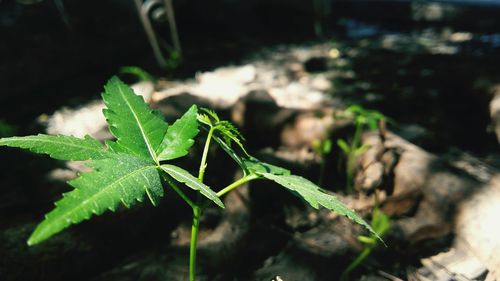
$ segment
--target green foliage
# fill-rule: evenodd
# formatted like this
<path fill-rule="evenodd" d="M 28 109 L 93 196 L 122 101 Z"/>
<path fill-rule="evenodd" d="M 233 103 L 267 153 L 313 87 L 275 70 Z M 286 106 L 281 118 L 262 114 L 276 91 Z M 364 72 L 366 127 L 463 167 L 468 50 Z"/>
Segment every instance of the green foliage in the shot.
<path fill-rule="evenodd" d="M 120 68 L 120 73 L 123 74 L 128 74 L 132 75 L 136 77 L 141 81 L 154 81 L 156 80 L 153 75 L 141 68 L 136 66 L 126 66 Z"/>
<path fill-rule="evenodd" d="M 327 155 L 331 153 L 332 149 L 332 143 L 327 134 L 327 135 L 326 139 L 318 139 L 314 140 L 312 144 L 312 148 L 315 153 L 320 156 L 320 173 L 318 181 L 318 185 L 322 185 L 324 178 L 325 171 L 326 167 L 326 161 L 325 159 Z"/>
<path fill-rule="evenodd" d="M 16 129 L 15 127 L 0 119 L 0 137 L 6 137 L 11 136 L 15 134 Z"/>
<path fill-rule="evenodd" d="M 266 179 L 271 180 L 284 187 L 295 195 L 301 198 L 313 207 L 317 209 L 321 206 L 345 216 L 351 220 L 366 227 L 372 234 L 378 237 L 377 233 L 357 214 L 346 206 L 334 196 L 328 194 L 322 189 L 310 181 L 302 177 L 291 174 L 289 170 L 270 164 L 260 161 L 256 158 L 248 155 L 239 155 L 226 144 L 223 148 L 240 166 L 244 172 L 246 178 L 257 179 Z M 225 143 L 219 140 L 219 144 Z"/>
<path fill-rule="evenodd" d="M 33 152 L 43 154 L 47 154 L 54 159 L 63 160 L 93 160 L 102 159 L 108 157 L 111 153 L 105 150 L 101 144 L 96 140 L 89 136 L 86 136 L 82 139 L 71 136 L 57 135 L 57 136 L 38 134 L 40 135 L 21 137 L 12 137 L 0 139 L 0 146 L 7 146 L 28 149 Z"/>
<path fill-rule="evenodd" d="M 337 142 L 337 144 L 339 147 L 346 155 L 350 153 L 351 151 L 351 149 L 347 142 L 343 139 L 338 139 Z"/>
<path fill-rule="evenodd" d="M 220 120 L 219 116 L 213 110 L 205 108 L 201 108 L 202 113 L 199 114 L 198 119 L 200 122 L 211 127 L 215 124 L 216 124 L 221 121 Z"/>
<path fill-rule="evenodd" d="M 184 115 L 168 128 L 163 140 L 158 149 L 158 158 L 160 161 L 165 160 L 170 160 L 182 157 L 188 154 L 188 150 L 194 143 L 194 137 L 198 134 L 197 107 L 193 105 Z"/>
<path fill-rule="evenodd" d="M 63 198 L 55 203 L 56 208 L 51 211 L 45 216 L 45 220 L 39 224 L 29 239 L 28 244 L 33 245 L 42 241 L 72 224 L 76 224 L 89 218 L 93 215 L 100 215 L 108 210 L 115 211 L 116 207 L 121 203 L 128 207 L 136 202 L 142 202 L 146 193 L 153 205 L 157 205 L 159 198 L 163 196 L 163 191 L 156 166 L 150 162 L 133 156 L 116 154 L 111 158 L 91 162 L 89 166 L 93 168 L 93 172 L 83 174 L 78 178 L 69 182 L 75 189 L 63 195 Z"/>
<path fill-rule="evenodd" d="M 0 146 L 6 146 L 24 148 L 36 153 L 47 154 L 54 158 L 64 160 L 91 160 L 87 165 L 94 170 L 89 173 L 84 173 L 78 178 L 68 183 L 75 189 L 65 194 L 56 204 L 55 209 L 48 213 L 42 223 L 38 225 L 27 243 L 31 245 L 41 242 L 67 227 L 109 210 L 114 211 L 121 202 L 126 208 L 136 202 L 142 202 L 146 194 L 153 205 L 157 205 L 164 192 L 160 179 L 160 171 L 166 171 L 173 178 L 200 192 L 223 208 L 222 202 L 208 186 L 193 182 L 195 178 L 183 169 L 167 164 L 160 164 L 160 161 L 172 159 L 186 155 L 189 148 L 193 143 L 192 139 L 198 133 L 197 122 L 197 109 L 194 105 L 184 116 L 169 127 L 158 114 L 152 111 L 140 96 L 135 95 L 131 89 L 117 78 L 113 77 L 107 84 L 103 98 L 107 107 L 104 111 L 111 131 L 118 140 L 107 142 L 108 147 L 103 147 L 98 141 L 87 136 L 83 139 L 67 136 L 52 136 L 44 135 L 4 138 L 0 140 Z"/>
<path fill-rule="evenodd" d="M 379 122 L 391 121 L 380 112 L 372 110 L 368 110 L 359 105 L 350 105 L 345 111 L 346 116 L 353 119 L 355 130 L 354 136 L 349 142 L 343 139 L 337 139 L 337 145 L 347 158 L 346 165 L 347 192 L 353 192 L 353 187 L 354 173 L 356 166 L 357 157 L 367 150 L 370 146 L 361 144 L 361 133 L 367 128 L 370 130 L 375 130 L 379 128 Z M 358 240 L 364 244 L 364 248 L 356 258 L 343 272 L 340 279 L 343 281 L 347 281 L 350 273 L 362 263 L 382 241 L 381 238 L 390 228 L 390 218 L 378 209 L 379 208 L 375 206 L 372 216 L 371 226 L 374 231 L 368 236 L 359 236 Z"/>
<path fill-rule="evenodd" d="M 262 162 L 257 159 L 253 157 L 249 157 L 247 158 L 243 158 L 242 161 L 245 166 L 245 168 L 253 174 L 262 175 L 266 173 L 269 173 L 275 175 L 290 175 L 290 171 L 281 167 L 273 165 L 268 163 Z"/>
<path fill-rule="evenodd" d="M 291 191 L 296 195 L 300 197 L 310 204 L 313 207 L 317 209 L 322 206 L 339 214 L 345 216 L 351 220 L 366 227 L 375 238 L 381 239 L 372 227 L 365 222 L 360 216 L 341 202 L 334 196 L 327 194 L 319 187 L 310 181 L 302 177 L 294 175 L 277 175 L 270 173 L 262 173 L 261 175 L 266 178 L 272 180 Z"/>
<path fill-rule="evenodd" d="M 317 140 L 313 141 L 312 146 L 313 149 L 318 155 L 323 156 L 328 155 L 332 150 L 332 143 L 330 139 L 325 139 L 327 140 Z"/>
<path fill-rule="evenodd" d="M 193 189 L 198 191 L 206 197 L 216 203 L 219 207 L 224 208 L 224 205 L 220 199 L 214 191 L 213 191 L 207 186 L 201 182 L 195 177 L 185 170 L 179 167 L 172 165 L 166 164 L 161 165 L 161 169 L 171 176 L 171 177 L 180 182 L 185 183 L 189 187 Z"/>
<path fill-rule="evenodd" d="M 243 152 L 247 155 L 248 154 L 243 144 L 244 138 L 239 131 L 231 122 L 223 120 L 221 121 L 218 115 L 213 111 L 209 109 L 202 108 L 203 113 L 198 115 L 198 120 L 202 123 L 209 126 L 211 129 L 212 127 L 214 131 L 219 133 L 226 144 L 229 146 L 231 145 L 231 142 L 235 142 Z"/>
<path fill-rule="evenodd" d="M 349 141 L 342 139 L 337 139 L 337 145 L 345 155 L 347 159 L 346 162 L 346 170 L 347 192 L 353 192 L 353 187 L 354 175 L 357 157 L 366 151 L 370 147 L 367 145 L 361 145 L 361 136 L 366 126 L 371 130 L 377 130 L 379 122 L 387 120 L 388 118 L 378 111 L 368 110 L 359 105 L 350 105 L 345 111 L 346 116 L 353 119 L 355 126 L 355 130 L 353 138 Z"/>
<path fill-rule="evenodd" d="M 380 236 L 384 236 L 388 231 L 390 229 L 391 225 L 390 217 L 388 216 L 384 213 L 377 207 L 373 209 L 372 215 L 371 226 Z M 379 241 L 372 235 L 368 236 L 359 236 L 358 239 L 363 243 L 369 245 L 374 245 L 378 243 Z"/>
<path fill-rule="evenodd" d="M 183 61 L 182 56 L 180 51 L 171 51 L 169 56 L 165 62 L 165 68 L 171 70 L 173 70 L 177 68 L 181 65 Z"/>
<path fill-rule="evenodd" d="M 37 244 L 68 227 L 110 210 L 114 211 L 121 203 L 127 208 L 147 197 L 153 205 L 157 205 L 164 193 L 161 178 L 193 209 L 192 237 L 190 247 L 190 281 L 195 280 L 196 245 L 200 217 L 206 204 L 212 202 L 220 207 L 225 208 L 220 198 L 226 193 L 243 184 L 253 180 L 270 180 L 282 186 L 302 199 L 316 209 L 321 206 L 338 213 L 367 228 L 371 233 L 369 237 L 380 239 L 374 228 L 385 224 L 374 221 L 371 226 L 336 198 L 305 178 L 291 174 L 289 170 L 263 162 L 248 154 L 243 144 L 244 138 L 233 124 L 220 118 L 214 111 L 203 109 L 200 113 L 194 104 L 185 114 L 170 126 L 166 123 L 158 112 L 151 110 L 141 97 L 134 94 L 131 88 L 114 76 L 106 85 L 102 96 L 106 107 L 103 112 L 109 124 L 109 128 L 116 140 L 107 142 L 104 146 L 96 140 L 88 136 L 83 139 L 67 136 L 52 136 L 44 135 L 4 138 L 0 139 L 0 145 L 28 149 L 36 153 L 47 154 L 54 158 L 64 160 L 87 160 L 92 171 L 81 175 L 68 183 L 75 189 L 64 194 L 62 199 L 55 203 L 55 208 L 47 214 L 28 240 L 29 245 Z M 203 182 L 208 159 L 208 152 L 212 139 L 222 147 L 243 170 L 244 176 L 216 193 Z M 197 126 L 200 122 L 208 132 L 197 178 L 184 169 L 164 162 L 187 155 L 199 131 Z M 180 183 L 196 191 L 197 199 L 192 201 L 176 183 Z M 323 146 L 322 151 L 326 153 L 331 148 Z M 237 151 L 231 147 L 234 143 L 238 146 Z"/>
<path fill-rule="evenodd" d="M 319 187 L 310 181 L 302 177 L 290 174 L 289 170 L 270 164 L 260 161 L 256 158 L 251 156 L 246 153 L 245 155 L 240 155 L 231 148 L 228 143 L 220 140 L 218 142 L 222 147 L 240 166 L 245 173 L 245 177 L 257 179 L 266 179 L 271 180 L 284 187 L 299 197 L 303 199 L 313 207 L 317 209 L 321 206 L 345 216 L 357 223 L 363 225 L 373 234 L 377 235 L 369 225 L 358 215 L 352 210 L 348 208 L 334 196 L 328 194 Z M 213 125 L 209 120 L 207 115 L 201 117 L 203 123 L 213 127 Z M 210 116 L 219 122 L 219 118 L 211 111 Z"/>
<path fill-rule="evenodd" d="M 356 104 L 348 107 L 345 111 L 347 114 L 354 118 L 354 123 L 357 124 L 368 125 L 370 130 L 376 130 L 378 127 L 378 122 L 387 120 L 387 117 L 378 111 L 365 109 L 360 105 Z"/>
<path fill-rule="evenodd" d="M 156 152 L 156 148 L 161 144 L 168 127 L 167 123 L 157 114 L 152 111 L 144 101 L 142 97 L 134 94 L 132 89 L 114 76 L 105 87 L 105 91 L 102 96 L 107 109 L 103 110 L 105 116 L 109 125 L 110 132 L 116 137 L 116 141 L 107 143 L 110 148 L 115 152 L 121 152 L 131 154 L 148 160 L 152 159 L 155 163 L 159 162 Z"/>
<path fill-rule="evenodd" d="M 372 233 L 368 236 L 358 236 L 358 239 L 364 246 L 363 250 L 360 253 L 346 268 L 341 275 L 340 281 L 349 281 L 349 274 L 359 266 L 380 244 L 381 241 L 378 236 L 377 236 Z M 375 207 L 372 213 L 371 226 L 375 232 L 382 238 L 390 229 L 391 225 L 390 217 L 385 214 L 377 207 Z"/>

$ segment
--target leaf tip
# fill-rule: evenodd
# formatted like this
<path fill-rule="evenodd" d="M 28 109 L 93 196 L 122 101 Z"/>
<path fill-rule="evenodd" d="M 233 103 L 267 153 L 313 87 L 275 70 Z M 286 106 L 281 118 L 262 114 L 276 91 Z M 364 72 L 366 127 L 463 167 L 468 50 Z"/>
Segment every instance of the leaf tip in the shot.
<path fill-rule="evenodd" d="M 26 243 L 27 243 L 28 246 L 33 246 L 37 244 L 38 244 L 44 240 L 46 239 L 40 236 L 38 226 L 32 234 L 31 234 Z"/>
<path fill-rule="evenodd" d="M 223 202 L 219 199 L 218 200 L 214 200 L 214 201 L 220 208 L 225 209 L 225 206 Z"/>
<path fill-rule="evenodd" d="M 121 81 L 122 80 L 117 77 L 119 76 L 114 75 L 108 80 L 108 83 L 124 83 Z"/>
<path fill-rule="evenodd" d="M 28 246 L 35 246 L 33 245 L 37 244 L 37 242 L 34 238 L 33 240 L 33 237 L 31 237 L 26 241 L 28 242 L 26 242 Z"/>

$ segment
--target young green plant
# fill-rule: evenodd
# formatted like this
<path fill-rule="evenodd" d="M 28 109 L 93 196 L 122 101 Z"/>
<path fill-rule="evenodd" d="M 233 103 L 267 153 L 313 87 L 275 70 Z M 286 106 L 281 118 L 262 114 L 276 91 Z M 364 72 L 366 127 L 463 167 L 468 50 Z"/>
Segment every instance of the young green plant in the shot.
<path fill-rule="evenodd" d="M 157 79 L 151 74 L 145 70 L 140 67 L 136 66 L 123 66 L 125 67 L 121 67 L 119 72 L 122 74 L 128 74 L 134 76 L 140 81 L 147 81 L 156 82 Z"/>
<path fill-rule="evenodd" d="M 367 127 L 371 130 L 376 130 L 380 121 L 384 121 L 387 119 L 384 115 L 377 111 L 365 109 L 359 105 L 350 105 L 345 111 L 345 115 L 350 118 L 352 118 L 355 126 L 355 130 L 353 138 L 349 141 L 342 139 L 337 139 L 337 144 L 346 157 L 346 190 L 349 194 L 353 192 L 354 176 L 358 156 L 367 150 L 370 146 L 361 144 L 361 137 L 363 132 Z"/>
<path fill-rule="evenodd" d="M 189 264 L 189 280 L 194 281 L 196 277 L 196 251 L 200 218 L 206 205 L 213 203 L 224 209 L 224 205 L 220 198 L 230 191 L 245 183 L 255 180 L 270 180 L 282 186 L 308 203 L 315 208 L 322 206 L 345 216 L 368 229 L 375 237 L 379 238 L 370 225 L 336 198 L 305 178 L 293 175 L 286 169 L 262 162 L 248 154 L 244 148 L 242 136 L 230 122 L 221 120 L 214 111 L 204 110 L 199 113 L 195 104 L 180 118 L 171 125 L 167 124 L 159 113 L 150 109 L 141 97 L 134 94 L 131 88 L 114 76 L 106 85 L 102 96 L 106 107 L 103 112 L 108 122 L 110 131 L 116 139 L 102 144 L 88 135 L 82 139 L 70 136 L 41 134 L 32 136 L 0 138 L 0 145 L 27 149 L 36 153 L 47 154 L 53 158 L 61 160 L 86 161 L 92 171 L 80 174 L 78 178 L 67 182 L 75 189 L 64 194 L 60 200 L 55 203 L 55 208 L 47 214 L 28 239 L 28 245 L 35 245 L 47 239 L 73 224 L 77 224 L 96 215 L 100 215 L 107 211 L 115 211 L 119 204 L 128 207 L 147 198 L 155 206 L 159 204 L 164 192 L 163 182 L 191 207 L 193 214 Z M 243 176 L 217 192 L 203 183 L 208 162 L 208 150 L 215 141 L 239 166 L 243 171 Z M 187 155 L 199 132 L 200 123 L 207 132 L 197 178 L 182 168 L 168 163 L 170 161 Z M 186 187 L 196 191 L 197 199 L 190 198 L 186 192 Z M 231 147 L 235 142 L 237 149 Z"/>
<path fill-rule="evenodd" d="M 8 123 L 0 119 L 0 137 L 4 137 L 11 136 L 15 134 L 16 128 Z"/>
<path fill-rule="evenodd" d="M 326 156 L 330 154 L 332 150 L 332 143 L 328 135 L 328 138 L 324 139 L 317 139 L 312 142 L 312 148 L 315 153 L 320 157 L 320 165 L 319 169 L 320 169 L 318 181 L 318 185 L 322 185 L 323 184 L 326 167 Z"/>
<path fill-rule="evenodd" d="M 346 268 L 342 273 L 340 279 L 342 281 L 349 281 L 349 274 L 353 271 L 375 250 L 380 244 L 379 238 L 372 234 L 368 236 L 362 235 L 358 236 L 358 240 L 364 245 L 363 249 L 360 253 Z M 372 214 L 371 226 L 375 232 L 382 237 L 390 230 L 391 225 L 390 218 L 379 209 L 377 205 L 375 205 Z"/>

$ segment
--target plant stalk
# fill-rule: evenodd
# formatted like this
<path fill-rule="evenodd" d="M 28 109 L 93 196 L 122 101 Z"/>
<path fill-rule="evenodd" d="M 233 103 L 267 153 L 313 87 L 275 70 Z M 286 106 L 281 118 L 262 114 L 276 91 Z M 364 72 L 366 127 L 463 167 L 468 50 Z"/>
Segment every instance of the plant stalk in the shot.
<path fill-rule="evenodd" d="M 356 150 L 359 148 L 361 140 L 361 134 L 363 129 L 363 125 L 361 122 L 357 122 L 356 125 L 355 133 L 350 147 L 350 152 L 347 156 L 346 170 L 347 186 L 347 193 L 352 193 L 354 190 L 354 171 L 356 167 L 356 157 L 357 159 Z"/>
<path fill-rule="evenodd" d="M 204 176 L 207 164 L 206 165 L 207 159 L 207 157 L 211 141 L 214 130 L 214 127 L 210 127 L 205 144 L 201 161 L 199 169 L 198 180 L 201 182 L 203 182 L 204 178 Z"/>
<path fill-rule="evenodd" d="M 248 182 L 259 178 L 259 176 L 254 174 L 250 174 L 250 175 L 243 177 L 236 181 L 232 183 L 215 194 L 219 197 L 220 197 L 234 189 L 239 186 Z"/>
<path fill-rule="evenodd" d="M 348 281 L 349 279 L 349 274 L 356 268 L 369 256 L 373 249 L 373 247 L 368 247 L 367 245 L 362 251 L 351 264 L 350 263 L 346 269 L 345 269 L 341 275 L 340 280 L 343 281 Z"/>
<path fill-rule="evenodd" d="M 197 245 L 199 225 L 202 209 L 198 206 L 194 206 L 193 209 L 193 217 L 191 231 L 190 249 L 189 270 L 189 281 L 195 281 L 196 275 L 196 265 L 197 249 Z"/>
<path fill-rule="evenodd" d="M 174 191 L 192 208 L 196 207 L 192 200 L 181 190 L 178 186 L 166 173 L 162 172 L 161 174 L 163 177 Z"/>
<path fill-rule="evenodd" d="M 196 266 L 197 248 L 197 244 L 199 227 L 200 219 L 202 212 L 202 207 L 200 201 L 201 199 L 198 193 L 196 203 L 191 204 L 193 211 L 193 217 L 191 231 L 190 248 L 189 271 L 189 281 L 195 281 L 196 275 Z M 198 176 L 198 180 L 202 183 L 204 179 L 205 170 L 207 165 L 207 158 L 210 145 L 214 130 L 214 127 L 211 126 L 207 136 L 200 164 Z"/>
<path fill-rule="evenodd" d="M 352 143 L 351 147 L 351 151 L 355 151 L 360 145 L 361 138 L 361 134 L 363 130 L 363 125 L 361 122 L 357 122 L 355 132 Z"/>

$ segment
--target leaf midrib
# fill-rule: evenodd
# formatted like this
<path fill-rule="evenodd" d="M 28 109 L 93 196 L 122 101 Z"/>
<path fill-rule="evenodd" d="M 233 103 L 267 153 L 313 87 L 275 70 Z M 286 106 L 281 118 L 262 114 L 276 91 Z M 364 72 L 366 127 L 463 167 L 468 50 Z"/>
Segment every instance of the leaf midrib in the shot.
<path fill-rule="evenodd" d="M 37 142 L 51 144 L 56 144 L 74 147 L 91 151 L 99 152 L 99 153 L 103 154 L 107 153 L 100 147 L 93 147 L 93 148 L 86 146 L 77 145 L 71 142 L 71 143 L 59 140 L 45 140 L 43 139 L 39 136 L 34 136 L 29 138 L 30 143 L 31 142 Z M 29 141 L 24 137 L 9 137 L 11 138 L 0 139 L 0 144 L 6 144 L 8 147 L 8 141 L 15 141 L 24 142 Z M 79 139 L 77 140 L 81 140 L 83 139 Z"/>
<path fill-rule="evenodd" d="M 137 115 L 134 110 L 134 109 L 128 100 L 123 91 L 122 87 L 118 87 L 119 92 L 121 96 L 129 108 L 136 122 L 137 123 L 143 138 L 150 154 L 155 163 L 159 165 L 159 161 L 157 159 L 156 154 L 151 145 L 149 139 L 145 133 L 144 129 Z"/>
<path fill-rule="evenodd" d="M 161 149 L 160 156 L 164 156 L 169 149 L 171 150 L 171 147 L 174 147 L 173 143 L 174 145 L 177 141 L 178 143 L 178 138 L 174 138 L 174 136 L 170 143 L 166 143 L 167 139 L 168 138 L 165 138 L 165 142 L 162 142 Z M 183 132 L 188 125 L 186 121 L 179 130 L 178 129 L 177 135 L 182 135 L 181 132 Z M 167 133 L 168 135 L 168 130 Z M 169 159 L 164 159 L 167 160 Z"/>
<path fill-rule="evenodd" d="M 174 169 L 170 168 L 172 166 L 164 164 L 164 165 L 159 166 L 163 169 L 167 169 L 173 173 L 179 176 L 179 177 L 183 177 L 185 176 L 181 173 L 180 173 Z M 198 185 L 199 190 L 203 190 L 207 192 L 209 192 L 210 191 L 206 189 L 203 184 L 198 181 L 193 181 L 193 182 L 197 187 Z"/>

